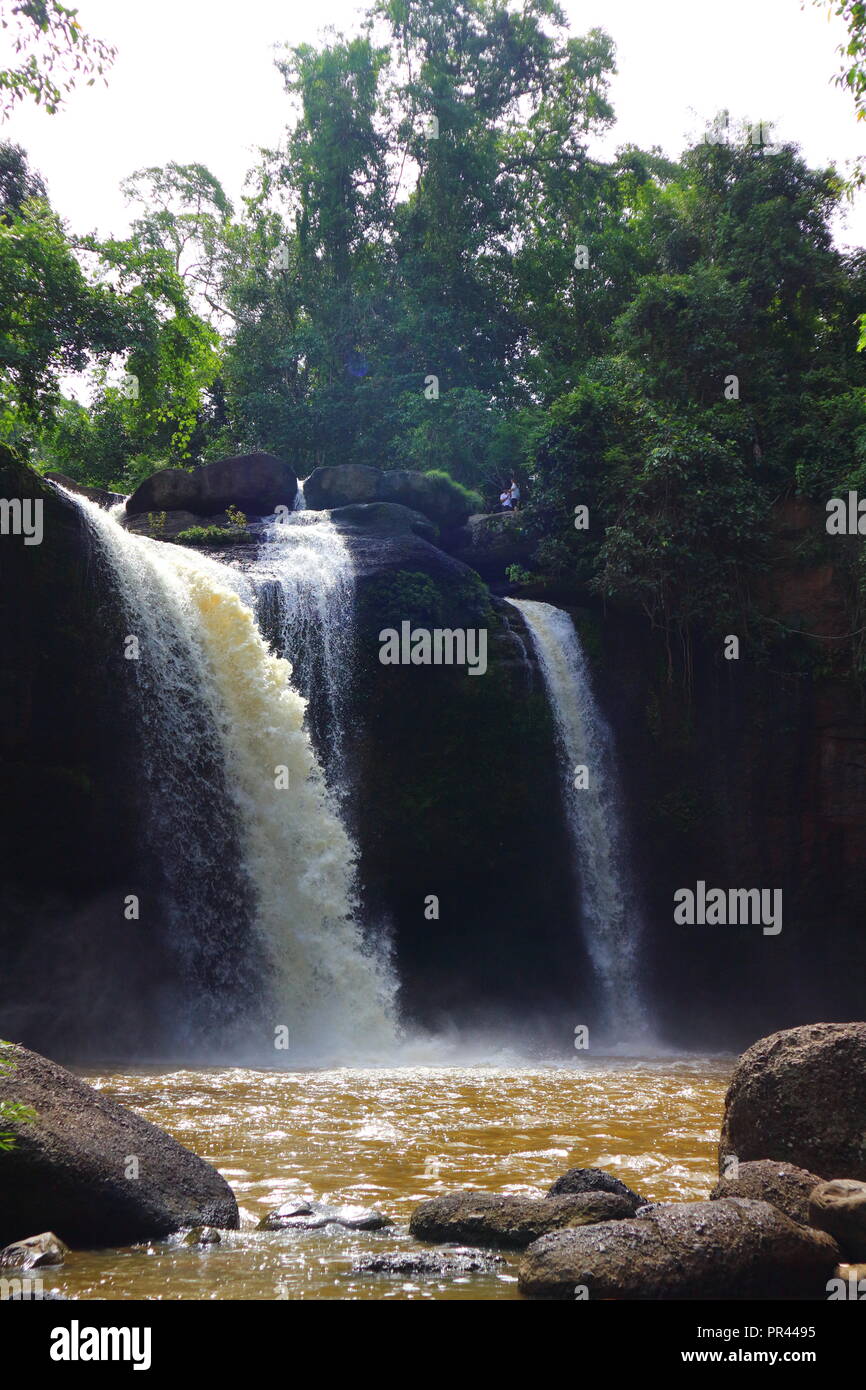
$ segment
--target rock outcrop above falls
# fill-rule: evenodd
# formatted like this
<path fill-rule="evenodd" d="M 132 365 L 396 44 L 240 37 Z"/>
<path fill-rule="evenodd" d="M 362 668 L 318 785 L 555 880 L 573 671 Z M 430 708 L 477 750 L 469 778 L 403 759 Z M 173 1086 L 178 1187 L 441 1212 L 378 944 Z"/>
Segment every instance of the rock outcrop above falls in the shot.
<path fill-rule="evenodd" d="M 449 550 L 459 559 L 475 568 L 486 580 L 501 579 L 510 565 L 530 565 L 537 541 L 527 534 L 522 513 L 501 512 L 470 515 L 462 526 L 449 537 Z"/>
<path fill-rule="evenodd" d="M 190 470 L 166 469 L 157 472 L 143 482 L 127 501 L 126 515 L 183 511 L 202 517 L 212 517 L 231 506 L 248 515 L 271 515 L 280 504 L 292 509 L 297 493 L 297 477 L 291 467 L 273 455 L 261 452 L 213 461 Z"/>
<path fill-rule="evenodd" d="M 230 1188 L 216 1170 L 163 1131 L 96 1090 L 54 1062 L 25 1048 L 6 1046 L 1 1059 L 8 1064 L 0 1073 L 0 1100 L 25 1105 L 33 1116 L 3 1125 L 14 1134 L 14 1147 L 0 1153 L 0 1246 L 23 1239 L 33 1231 L 53 1231 L 66 1244 L 79 1248 L 114 1246 L 165 1236 L 186 1226 L 238 1227 L 238 1208 Z"/>
<path fill-rule="evenodd" d="M 304 484 L 304 495 L 308 507 L 316 510 L 342 508 L 349 505 L 379 502 L 396 504 L 421 513 L 445 530 L 461 526 L 479 500 L 444 475 L 408 470 L 384 471 L 371 466 L 346 464 L 316 468 Z"/>

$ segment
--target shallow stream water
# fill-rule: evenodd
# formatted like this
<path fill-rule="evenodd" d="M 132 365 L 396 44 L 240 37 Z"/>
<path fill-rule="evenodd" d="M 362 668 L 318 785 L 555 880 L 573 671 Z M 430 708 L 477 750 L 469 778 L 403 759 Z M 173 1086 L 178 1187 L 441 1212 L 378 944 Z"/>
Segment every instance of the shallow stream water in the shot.
<path fill-rule="evenodd" d="M 161 1127 L 219 1168 L 237 1195 L 242 1229 L 223 1233 L 219 1246 L 187 1248 L 179 1237 L 126 1249 L 71 1253 L 62 1269 L 42 1271 L 44 1288 L 87 1299 L 518 1299 L 514 1254 L 496 1272 L 446 1279 L 360 1274 L 352 1266 L 367 1254 L 418 1248 L 407 1232 L 412 1209 L 426 1198 L 464 1187 L 542 1195 L 559 1174 L 573 1166 L 603 1167 L 652 1200 L 684 1200 L 705 1197 L 716 1180 L 716 1145 L 732 1058 L 690 1056 L 643 1060 L 612 1058 L 550 1064 L 415 1066 L 298 1071 L 140 1068 L 118 1071 L 80 1071 L 84 1078 Z M 382 1232 L 353 1232 L 332 1226 L 317 1231 L 258 1232 L 258 1219 L 285 1200 L 300 1198 L 377 1207 L 396 1223 Z"/>

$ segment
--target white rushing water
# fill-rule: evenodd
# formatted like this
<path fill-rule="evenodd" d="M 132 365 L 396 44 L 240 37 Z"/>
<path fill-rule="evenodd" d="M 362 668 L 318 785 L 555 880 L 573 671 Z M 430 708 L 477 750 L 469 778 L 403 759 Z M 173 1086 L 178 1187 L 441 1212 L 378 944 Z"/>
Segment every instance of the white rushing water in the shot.
<path fill-rule="evenodd" d="M 630 873 L 628 847 L 620 802 L 613 736 L 598 707 L 591 688 L 587 663 L 573 623 L 567 613 L 544 602 L 509 599 L 526 620 L 540 663 L 556 724 L 562 762 L 562 782 L 580 890 L 580 915 L 585 944 L 597 976 L 606 1041 L 622 1045 L 646 1040 L 648 1028 L 639 975 L 639 950 L 643 924 Z M 575 769 L 582 766 L 588 768 L 588 787 L 575 787 Z"/>
<path fill-rule="evenodd" d="M 322 734 L 320 745 L 331 787 L 339 795 L 346 793 L 343 760 L 346 725 L 346 696 L 354 665 L 353 636 L 353 569 L 347 545 L 326 513 L 297 507 L 293 512 L 269 519 L 265 526 L 254 569 L 262 621 L 278 653 L 291 661 L 298 687 L 308 698 L 315 693 Z"/>
<path fill-rule="evenodd" d="M 130 794 L 149 797 L 165 841 L 180 845 L 174 884 L 183 901 L 175 926 L 194 965 L 203 930 L 222 933 L 217 954 L 242 977 L 233 919 L 240 907 L 232 899 L 195 915 L 227 874 L 222 858 L 234 824 L 240 852 L 240 889 L 247 885 L 255 943 L 265 965 L 260 1000 L 249 1021 L 249 1046 L 277 1066 L 326 1059 L 354 1062 L 390 1053 L 395 1041 L 392 980 L 386 960 L 366 944 L 355 920 L 354 868 L 356 851 L 329 797 L 304 724 L 305 702 L 292 686 L 290 663 L 271 653 L 256 623 L 250 584 L 236 571 L 188 549 L 129 534 L 107 513 L 85 499 L 66 495 L 85 512 L 91 534 L 114 576 L 139 653 L 133 675 L 141 687 L 140 716 L 145 722 L 143 783 Z M 213 813 L 214 777 L 225 786 L 227 824 L 220 835 L 201 834 Z M 275 1029 L 289 1028 L 289 1050 L 274 1050 Z M 190 767 L 203 769 L 201 778 L 190 782 Z"/>

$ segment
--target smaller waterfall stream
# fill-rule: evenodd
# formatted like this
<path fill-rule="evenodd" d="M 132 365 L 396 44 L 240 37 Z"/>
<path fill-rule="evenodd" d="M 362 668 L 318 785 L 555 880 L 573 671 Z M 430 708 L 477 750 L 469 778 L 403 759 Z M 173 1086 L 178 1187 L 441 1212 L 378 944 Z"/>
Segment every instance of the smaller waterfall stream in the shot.
<path fill-rule="evenodd" d="M 267 522 L 253 572 L 257 590 L 260 621 L 276 652 L 291 662 L 295 683 L 304 697 L 311 702 L 308 714 L 332 791 L 340 796 L 345 793 L 343 757 L 346 728 L 346 692 L 354 665 L 353 634 L 353 576 L 351 560 L 346 544 L 326 512 L 312 511 L 296 504 L 294 512 Z"/>
<path fill-rule="evenodd" d="M 526 620 L 541 667 L 555 719 L 562 760 L 562 783 L 580 890 L 580 917 L 585 943 L 597 976 L 604 1027 L 613 1043 L 624 1044 L 647 1039 L 648 1025 L 640 984 L 638 952 L 643 924 L 629 869 L 627 839 L 620 803 L 613 736 L 594 699 L 587 664 L 574 624 L 565 612 L 543 602 L 509 599 Z M 575 787 L 575 770 L 582 765 L 588 769 L 588 787 Z"/>

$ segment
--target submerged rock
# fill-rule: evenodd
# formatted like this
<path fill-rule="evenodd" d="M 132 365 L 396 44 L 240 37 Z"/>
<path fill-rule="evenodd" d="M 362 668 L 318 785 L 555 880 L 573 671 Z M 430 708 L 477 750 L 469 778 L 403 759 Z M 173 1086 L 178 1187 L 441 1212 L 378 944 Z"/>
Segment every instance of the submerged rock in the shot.
<path fill-rule="evenodd" d="M 468 1191 L 463 1191 L 434 1198 L 424 1203 L 413 1212 L 409 1229 L 417 1239 L 435 1242 L 468 1242 L 478 1245 L 517 1249 L 524 1248 L 545 1233 L 566 1227 L 625 1219 L 633 1214 L 633 1204 L 621 1195 L 605 1192 L 585 1192 L 580 1194 L 539 1198 Z"/>
<path fill-rule="evenodd" d="M 383 1229 L 393 1224 L 389 1217 L 376 1210 L 349 1205 L 334 1207 L 321 1203 L 289 1202 L 269 1213 L 259 1221 L 257 1229 L 265 1231 L 296 1230 L 318 1230 L 330 1225 L 338 1225 L 350 1230 L 373 1231 Z"/>
<path fill-rule="evenodd" d="M 733 1154 L 742 1162 L 754 1159 L 782 1160 L 825 1177 L 866 1179 L 866 1022 L 844 1024 L 820 1023 L 778 1032 L 759 1040 L 741 1056 L 728 1090 L 719 1151 L 720 1174 L 726 1157 Z"/>
<path fill-rule="evenodd" d="M 444 1277 L 491 1272 L 505 1265 L 505 1258 L 485 1251 L 456 1247 L 448 1252 L 409 1251 L 384 1253 L 365 1257 L 355 1262 L 352 1267 L 353 1273 L 427 1277 Z"/>
<path fill-rule="evenodd" d="M 822 1183 L 814 1189 L 809 1200 L 808 1211 L 810 1224 L 826 1232 L 836 1240 L 848 1261 L 857 1263 L 866 1260 L 866 1183 L 849 1179 L 840 1179 Z"/>
<path fill-rule="evenodd" d="M 206 1226 L 192 1228 L 184 1237 L 183 1241 L 185 1245 L 194 1247 L 211 1245 L 221 1243 L 222 1238 L 220 1232 L 213 1227 Z"/>
<path fill-rule="evenodd" d="M 0 1241 L 16 1240 L 23 1230 L 51 1228 L 72 1248 L 116 1246 L 168 1235 L 184 1227 L 210 1225 L 225 1228 L 238 1227 L 238 1208 L 229 1186 L 214 1168 L 155 1126 L 49 1060 L 22 1047 L 8 1047 L 3 1054 L 13 1067 L 0 1073 L 0 1100 L 19 1102 L 35 1111 L 34 1118 L 7 1125 L 16 1138 L 11 1150 L 0 1152 Z"/>
<path fill-rule="evenodd" d="M 191 470 L 177 469 L 160 470 L 144 481 L 129 498 L 126 508 L 127 517 L 150 512 L 157 513 L 179 511 L 210 517 L 232 506 L 247 514 L 262 516 L 271 515 L 278 505 L 293 506 L 297 493 L 297 478 L 291 467 L 275 456 L 263 452 L 216 460 Z"/>
<path fill-rule="evenodd" d="M 69 1248 L 50 1230 L 37 1235 L 17 1241 L 0 1250 L 0 1267 L 12 1267 L 26 1269 L 62 1265 Z"/>
<path fill-rule="evenodd" d="M 558 1178 L 549 1189 L 547 1196 L 571 1195 L 589 1192 L 607 1192 L 626 1198 L 632 1205 L 632 1212 L 647 1204 L 647 1199 L 637 1194 L 616 1177 L 596 1168 L 573 1168 Z"/>
<path fill-rule="evenodd" d="M 536 1241 L 527 1252 L 520 1266 L 519 1290 L 529 1297 L 561 1300 L 579 1298 L 615 1300 L 823 1298 L 838 1257 L 838 1246 L 828 1235 L 799 1225 L 767 1202 L 732 1198 L 719 1200 L 654 1206 L 644 1217 L 552 1233 Z"/>
<path fill-rule="evenodd" d="M 722 1178 L 710 1194 L 710 1200 L 738 1197 L 768 1201 L 799 1224 L 809 1225 L 809 1197 L 822 1178 L 790 1164 L 769 1160 L 759 1160 L 739 1164 L 737 1177 Z"/>

